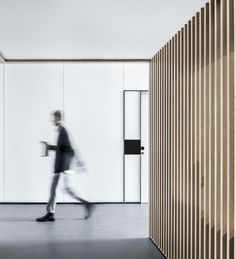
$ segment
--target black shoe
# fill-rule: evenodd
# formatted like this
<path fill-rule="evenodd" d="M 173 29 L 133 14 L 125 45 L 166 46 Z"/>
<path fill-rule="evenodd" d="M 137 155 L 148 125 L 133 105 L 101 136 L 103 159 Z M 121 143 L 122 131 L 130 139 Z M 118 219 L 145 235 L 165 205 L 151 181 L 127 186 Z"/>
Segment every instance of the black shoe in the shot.
<path fill-rule="evenodd" d="M 55 213 L 50 213 L 48 212 L 47 214 L 42 217 L 36 219 L 37 222 L 44 222 L 51 221 L 55 221 L 54 214 Z"/>
<path fill-rule="evenodd" d="M 88 219 L 91 215 L 92 211 L 94 208 L 94 204 L 88 203 L 85 204 L 85 206 L 87 211 L 87 215 L 83 218 L 86 219 Z"/>

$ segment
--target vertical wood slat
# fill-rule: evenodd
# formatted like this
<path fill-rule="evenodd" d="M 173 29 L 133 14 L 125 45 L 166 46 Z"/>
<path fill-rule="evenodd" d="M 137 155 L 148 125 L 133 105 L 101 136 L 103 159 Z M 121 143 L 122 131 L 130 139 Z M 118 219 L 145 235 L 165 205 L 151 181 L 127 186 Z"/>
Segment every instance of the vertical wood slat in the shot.
<path fill-rule="evenodd" d="M 166 55 L 167 43 L 164 47 L 164 86 L 165 84 L 164 91 L 164 133 L 165 137 L 164 142 L 164 166 L 163 170 L 164 180 L 164 204 L 165 210 L 163 210 L 164 230 L 164 246 L 165 254 L 169 253 L 168 252 L 167 240 L 168 236 L 167 231 L 167 216 L 168 212 L 167 191 L 167 177 L 168 173 L 167 168 L 168 159 L 167 154 L 167 142 L 168 136 L 167 131 L 168 133 L 167 122 L 167 75 L 166 70 L 167 72 L 166 65 Z"/>
<path fill-rule="evenodd" d="M 155 221 L 154 222 L 155 240 L 158 240 L 158 234 L 159 230 L 158 228 L 157 221 L 158 213 L 157 215 L 158 210 L 157 203 L 158 191 L 159 187 L 158 189 L 155 188 L 154 206 L 154 210 L 155 214 L 154 217 Z M 155 133 L 154 144 L 154 159 L 158 154 L 158 146 L 155 145 L 157 142 L 157 127 L 156 129 L 157 123 L 157 119 L 155 122 L 155 129 L 154 133 Z M 154 187 L 157 183 L 157 180 L 156 182 L 158 172 L 157 165 L 155 162 L 154 173 Z M 157 91 L 157 78 L 155 74 L 154 88 L 155 86 L 155 95 Z M 156 112 L 157 110 L 157 104 L 155 101 L 154 111 Z M 156 58 L 155 56 L 154 65 L 155 71 L 156 69 Z"/>
<path fill-rule="evenodd" d="M 182 135 L 183 133 L 182 142 L 183 143 L 182 150 L 183 148 L 182 155 L 182 172 L 183 176 L 182 180 L 183 184 L 182 188 L 183 190 L 182 209 L 182 213 L 183 217 L 182 220 L 183 228 L 182 226 L 183 235 L 182 239 L 183 247 L 182 258 L 186 259 L 186 210 L 185 206 L 186 202 L 186 167 L 185 163 L 186 159 L 185 160 L 186 148 L 186 24 L 183 29 L 183 40 L 182 44 L 183 48 L 183 58 L 182 62 L 183 66 L 182 65 L 183 73 L 182 71 L 183 76 L 183 80 L 182 95 L 183 99 L 182 100 L 182 127 Z"/>
<path fill-rule="evenodd" d="M 162 230 L 163 226 L 162 219 L 162 214 L 163 206 L 162 208 L 163 199 L 162 180 L 162 173 L 163 155 L 162 149 L 163 145 L 163 137 L 161 137 L 162 135 L 162 124 L 163 126 L 162 119 L 163 115 L 162 104 L 162 67 L 163 69 L 162 62 L 162 52 L 159 52 L 159 62 L 160 68 L 159 75 L 160 79 L 159 84 L 159 108 L 159 122 L 158 120 L 159 125 L 159 129 L 160 133 L 159 132 L 160 140 L 160 144 L 158 148 L 159 150 L 159 168 L 157 169 L 159 174 L 159 182 L 157 183 L 159 192 L 160 200 L 160 210 L 159 214 L 160 220 L 160 226 L 159 230 L 160 244 L 159 244 L 161 248 L 163 247 L 162 238 Z"/>
<path fill-rule="evenodd" d="M 234 174 L 235 160 L 235 89 L 236 85 L 235 66 L 235 0 L 212 0 L 204 6 L 151 60 L 150 79 L 150 152 L 150 237 L 170 259 L 235 259 L 235 178 Z"/>
<path fill-rule="evenodd" d="M 169 215 L 168 222 L 169 230 L 168 239 L 169 249 L 168 253 L 171 257 L 172 251 L 172 247 L 171 243 L 172 237 L 172 226 L 171 222 L 172 216 L 172 198 L 173 194 L 172 183 L 172 139 L 172 90 L 171 86 L 172 82 L 172 76 L 171 57 L 171 46 L 172 48 L 171 39 L 169 42 L 168 60 L 168 64 L 169 76 L 168 75 L 169 81 L 168 88 L 169 92 L 168 96 L 169 102 L 169 143 L 168 147 L 169 157 L 169 180 L 168 178 L 169 186 L 168 196 L 169 204 Z"/>
<path fill-rule="evenodd" d="M 153 187 L 154 194 L 153 201 L 153 217 L 154 239 L 157 240 L 156 222 L 156 190 L 155 186 L 156 170 L 156 163 L 154 163 L 153 170 L 153 178 L 154 176 Z M 156 57 L 154 57 L 153 62 L 153 74 L 154 72 L 153 81 L 153 93 L 156 97 L 156 72 L 155 74 L 156 68 Z M 154 117 L 154 132 L 153 138 L 154 142 L 153 149 L 153 161 L 155 161 L 156 153 L 156 119 L 158 118 Z M 155 99 L 154 97 L 153 104 L 153 114 L 155 117 L 156 111 L 156 104 Z"/>
<path fill-rule="evenodd" d="M 153 228 L 153 192 L 153 181 L 152 183 L 153 175 L 153 163 L 154 165 L 153 156 L 153 145 L 150 141 L 150 161 L 149 159 L 150 165 L 150 169 L 149 188 L 149 200 L 150 208 L 149 215 L 150 213 L 149 222 L 149 233 L 151 238 L 153 238 L 153 233 L 154 235 Z M 153 89 L 153 60 L 152 58 L 150 65 L 150 93 L 149 97 L 150 111 L 150 120 L 149 118 L 150 124 L 150 139 L 151 140 L 153 140 L 153 124 L 154 120 L 153 113 L 153 100 L 154 96 Z"/>
<path fill-rule="evenodd" d="M 228 104 L 227 111 L 229 127 L 228 126 L 227 139 L 228 147 L 227 151 L 228 167 L 227 191 L 228 189 L 227 216 L 228 216 L 227 221 L 227 231 L 228 235 L 227 246 L 227 259 L 234 258 L 234 226 L 235 228 L 234 220 L 235 216 L 234 209 L 234 203 L 235 197 L 234 193 L 235 187 L 235 176 L 230 172 L 234 172 L 234 167 L 235 159 L 234 161 L 235 148 L 234 143 L 235 137 L 234 116 L 235 89 L 234 89 L 236 82 L 234 78 L 235 65 L 234 62 L 235 58 L 234 55 L 235 47 L 234 43 L 235 39 L 235 19 L 234 15 L 235 15 L 234 11 L 236 3 L 230 0 L 227 0 L 227 29 L 228 27 L 227 34 L 227 62 L 228 66 L 227 75 L 227 88 Z"/>
<path fill-rule="evenodd" d="M 194 236 L 194 258 L 196 259 L 198 258 L 199 248 L 198 243 L 199 237 L 198 233 L 199 231 L 199 227 L 198 212 L 199 208 L 198 199 L 199 201 L 198 193 L 199 195 L 198 189 L 199 191 L 198 184 L 198 176 L 199 172 L 198 153 L 199 147 L 198 143 L 199 139 L 199 132 L 198 128 L 199 122 L 198 118 L 199 114 L 198 109 L 198 100 L 199 82 L 198 77 L 199 67 L 198 62 L 199 64 L 199 54 L 198 56 L 199 48 L 199 39 L 198 41 L 199 35 L 199 13 L 196 14 L 195 29 L 195 50 L 194 54 L 195 62 L 195 78 L 194 76 L 195 84 L 195 102 L 194 113 L 195 111 L 194 132 L 195 147 L 194 154 L 195 154 L 194 159 L 193 165 L 194 169 L 194 176 L 195 202 L 194 200 L 195 208 L 195 212 L 194 219 L 195 217 L 194 227 L 195 231 Z"/>
<path fill-rule="evenodd" d="M 232 128 L 231 133 L 233 134 L 233 138 L 232 142 L 234 143 L 233 145 L 234 147 L 230 150 L 234 152 L 233 157 L 231 152 L 231 156 L 230 161 L 231 167 L 231 171 L 235 171 L 236 169 L 236 162 L 233 163 L 231 162 L 236 160 L 236 149 L 235 151 L 236 141 L 235 133 L 236 127 L 236 120 L 235 116 L 236 106 L 235 96 L 236 92 L 236 63 L 235 65 L 234 61 L 236 58 L 236 4 L 235 0 L 233 1 L 235 2 L 230 1 L 232 7 L 231 10 L 232 13 L 231 18 L 231 23 L 230 23 L 233 28 L 232 27 L 231 36 L 232 41 L 231 44 L 231 73 L 232 75 L 231 88 L 233 88 L 232 92 L 234 95 L 230 98 L 234 98 L 233 102 L 231 109 L 231 122 Z M 236 233 L 236 226 L 235 228 L 236 222 L 236 187 L 235 189 L 236 182 L 236 178 L 234 174 L 231 178 L 233 181 L 233 188 L 231 188 L 233 194 L 234 200 L 231 204 L 232 206 L 231 212 L 232 218 L 232 228 L 231 232 L 232 236 L 232 241 L 231 243 L 233 258 L 236 259 L 236 237 L 235 239 Z M 233 112 L 232 108 L 234 108 Z M 233 124 L 232 120 L 234 120 Z"/>
<path fill-rule="evenodd" d="M 158 233 L 160 241 L 159 245 L 162 247 L 162 214 L 161 214 L 163 209 L 162 206 L 162 184 L 161 180 L 162 172 L 161 168 L 162 168 L 162 144 L 162 138 L 160 138 L 159 146 L 157 147 L 159 151 L 158 150 L 159 154 L 158 156 L 159 158 L 159 164 L 157 169 L 158 171 L 158 176 L 159 180 L 157 183 L 159 194 L 159 208 L 156 208 L 160 210 L 159 213 L 159 226 Z M 160 65 L 159 72 L 159 82 L 158 97 L 159 103 L 157 104 L 159 108 L 159 118 L 158 122 L 159 132 L 159 138 L 162 134 L 162 120 L 161 122 L 162 116 L 162 109 L 161 105 L 162 105 L 161 91 L 162 87 L 161 88 L 162 82 L 162 63 L 161 65 L 162 59 L 160 51 L 158 54 L 159 62 L 159 67 Z"/>
<path fill-rule="evenodd" d="M 175 153 L 174 149 L 175 145 L 175 131 L 174 133 L 175 125 L 175 119 L 174 114 L 175 100 L 174 87 L 171 86 L 175 86 L 174 85 L 174 66 L 175 62 L 174 55 L 174 36 L 171 41 L 171 55 L 170 59 L 171 73 L 171 83 L 170 87 L 171 87 L 171 190 L 172 190 L 171 197 L 171 236 L 170 238 L 171 246 L 170 258 L 174 257 L 174 234 L 175 236 L 174 227 L 175 229 L 174 222 L 175 213 L 174 209 L 175 191 L 175 173 L 174 175 L 175 169 Z"/>
<path fill-rule="evenodd" d="M 177 94 L 177 108 L 176 106 L 177 114 L 177 159 L 177 168 L 176 172 L 177 176 L 177 197 L 176 201 L 177 211 L 177 223 L 176 221 L 177 227 L 177 233 L 176 237 L 177 247 L 177 253 L 176 258 L 178 259 L 180 258 L 179 254 L 180 256 L 180 207 L 179 203 L 180 199 L 180 189 L 179 185 L 180 181 L 179 182 L 180 162 L 180 119 L 179 121 L 180 115 L 180 102 L 179 98 L 180 96 L 179 94 L 180 76 L 179 72 L 180 70 L 179 66 L 180 62 L 179 63 L 180 57 L 180 32 L 178 32 L 177 39 L 177 65 L 176 63 L 177 69 L 177 84 L 176 88 Z"/>
<path fill-rule="evenodd" d="M 182 26 L 180 33 L 180 83 L 179 87 L 180 101 L 180 144 L 181 142 L 180 151 L 180 180 L 180 198 L 179 202 L 180 210 L 180 258 L 183 258 L 183 251 L 184 247 L 183 242 L 183 195 L 184 184 L 183 179 L 184 174 L 183 169 L 183 148 L 184 144 L 183 139 L 184 139 L 183 130 L 183 102 L 184 98 L 183 94 L 184 74 L 183 64 L 184 58 L 184 29 Z"/>
<path fill-rule="evenodd" d="M 167 163 L 167 196 L 168 204 L 167 211 L 168 209 L 167 224 L 167 245 L 168 249 L 167 250 L 167 254 L 171 255 L 170 237 L 171 239 L 170 232 L 171 228 L 170 219 L 171 211 L 170 200 L 170 196 L 172 191 L 171 188 L 171 184 L 170 179 L 171 181 L 171 176 L 170 163 L 171 163 L 170 159 L 170 155 L 171 145 L 170 147 L 171 139 L 171 135 L 170 130 L 171 132 L 170 113 L 171 106 L 170 99 L 170 74 L 171 72 L 169 64 L 170 66 L 169 58 L 170 60 L 170 42 L 168 42 L 167 45 L 167 111 L 168 109 L 167 118 L 167 127 L 168 131 L 167 144 L 167 158 L 168 156 Z"/>
<path fill-rule="evenodd" d="M 194 116 L 195 112 L 194 107 L 194 67 L 195 61 L 194 57 L 195 49 L 194 39 L 195 33 L 195 17 L 193 17 L 191 21 L 191 29 L 190 27 L 191 35 L 191 41 L 190 39 L 191 44 L 190 46 L 191 52 L 191 56 L 190 75 L 191 79 L 190 84 L 190 116 L 191 120 L 190 125 L 190 163 L 189 168 L 190 172 L 190 194 L 191 196 L 190 205 L 190 251 L 189 258 L 194 258 L 194 200 L 195 196 L 194 181 L 194 136 Z"/>
<path fill-rule="evenodd" d="M 215 123 L 214 112 L 214 83 L 214 2 L 212 1 L 209 6 L 209 40 L 208 44 L 209 50 L 208 49 L 209 55 L 208 61 L 209 63 L 209 135 L 210 133 L 209 142 L 209 178 L 208 176 L 209 182 L 209 229 L 208 233 L 209 237 L 208 249 L 208 253 L 205 258 L 214 258 L 214 238 L 213 234 L 214 224 L 214 206 L 215 202 L 214 197 L 214 155 L 215 150 L 214 139 L 214 134 L 215 130 L 214 127 Z"/>
<path fill-rule="evenodd" d="M 225 21 L 225 1 L 221 1 L 220 6 L 221 19 L 220 20 L 220 49 L 221 71 L 220 94 L 221 111 L 220 109 L 221 115 L 221 121 L 220 119 L 221 126 L 220 130 L 221 148 L 221 156 L 220 161 L 221 159 L 220 178 L 220 227 L 221 231 L 220 240 L 220 257 L 221 259 L 225 258 L 225 222 L 225 204 L 227 204 L 227 197 L 225 197 L 225 183 L 226 165 L 227 159 L 225 159 L 225 127 L 227 127 L 225 120 L 227 119 L 227 117 L 225 113 L 226 95 L 227 91 L 225 91 L 225 69 L 226 71 L 225 64 L 226 66 L 224 50 L 225 50 L 225 27 L 224 29 Z"/>
<path fill-rule="evenodd" d="M 172 80 L 173 84 L 171 85 L 173 94 L 173 148 L 173 173 L 172 171 L 173 179 L 172 177 L 173 183 L 173 198 L 172 196 L 173 202 L 173 217 L 172 221 L 173 227 L 172 246 L 173 247 L 172 256 L 173 258 L 177 258 L 176 254 L 176 250 L 177 246 L 176 241 L 177 224 L 176 219 L 176 198 L 177 200 L 176 191 L 176 179 L 177 181 L 176 174 L 176 146 L 177 148 L 176 142 L 176 137 L 177 133 L 176 128 L 176 39 L 177 39 L 176 35 L 172 38 L 173 50 L 173 61 L 172 66 L 173 72 L 173 76 Z"/>
<path fill-rule="evenodd" d="M 191 125 L 190 118 L 190 83 L 191 85 L 190 76 L 191 63 L 190 48 L 190 42 L 191 38 L 190 37 L 191 22 L 190 20 L 186 26 L 186 52 L 187 50 L 186 59 L 186 111 L 186 156 L 185 154 L 186 160 L 186 202 L 185 206 L 186 208 L 186 257 L 184 258 L 189 258 L 190 252 L 190 232 L 191 234 L 190 227 L 190 212 L 191 208 L 190 204 L 191 202 L 190 181 L 191 183 L 190 168 L 189 166 L 190 162 L 191 149 L 190 138 Z"/>
<path fill-rule="evenodd" d="M 211 134 L 209 132 L 209 123 L 210 125 L 209 116 L 209 106 L 211 101 L 209 98 L 209 44 L 208 46 L 209 40 L 209 4 L 206 4 L 205 8 L 204 17 L 204 217 L 203 221 L 204 233 L 204 242 L 203 248 L 204 258 L 206 259 L 209 253 L 209 197 L 209 186 L 210 180 L 209 173 L 210 175 L 209 168 L 210 161 L 209 150 L 210 138 Z"/>
<path fill-rule="evenodd" d="M 164 102 L 163 95 L 163 86 L 162 88 L 163 82 L 163 51 L 160 52 L 161 56 L 161 76 L 160 95 L 161 116 L 160 121 L 161 131 L 160 129 L 161 137 L 161 142 L 160 146 L 161 160 L 160 177 L 160 181 L 159 185 L 161 193 L 160 195 L 161 197 L 161 216 L 160 214 L 161 220 L 161 229 L 160 227 L 161 235 L 161 247 L 164 248 L 163 235 L 164 224 L 163 221 L 163 213 L 162 215 L 164 208 L 163 204 L 164 202 L 164 194 L 163 173 L 163 169 L 164 159 L 163 154 L 164 156 L 164 151 L 163 149 L 164 145 L 163 138 L 164 140 L 163 123 L 163 113 L 164 115 L 163 108 L 163 100 Z"/>
<path fill-rule="evenodd" d="M 217 187 L 218 179 L 218 148 L 219 150 L 217 138 L 218 134 L 218 122 L 217 118 L 218 118 L 217 110 L 218 104 L 217 100 L 218 86 L 218 76 L 219 78 L 218 69 L 218 29 L 219 12 L 217 12 L 217 9 L 219 9 L 217 0 L 215 0 L 214 3 L 214 77 L 214 86 L 215 90 L 214 99 L 215 107 L 214 105 L 214 110 L 215 126 L 214 124 L 215 132 L 214 142 L 215 144 L 214 165 L 214 198 L 215 202 L 214 213 L 214 225 L 215 223 L 214 230 L 214 255 L 216 259 L 220 258 L 219 257 L 219 246 L 217 236 L 218 230 L 219 232 L 218 219 L 218 201 L 219 203 L 218 194 L 219 192 Z"/>
<path fill-rule="evenodd" d="M 173 100 L 171 84 L 172 86 L 172 65 L 171 67 L 172 61 L 172 43 L 170 39 L 169 44 L 168 60 L 169 78 L 169 106 L 170 104 L 169 117 L 170 128 L 169 135 L 170 139 L 169 146 L 169 186 L 170 190 L 169 197 L 169 210 L 170 208 L 169 217 L 169 221 L 168 219 L 169 225 L 169 233 L 168 237 L 169 247 L 169 257 L 172 257 L 172 237 L 173 239 L 172 230 L 172 217 L 173 209 L 172 204 L 173 190 L 172 181 L 173 177 L 172 172 L 173 172 L 172 168 L 173 148 L 172 147 L 173 141 L 173 135 L 172 130 L 173 122 L 172 120 L 173 116 L 172 111 L 173 105 L 172 107 Z"/>
<path fill-rule="evenodd" d="M 176 72 L 177 66 L 177 40 L 177 35 L 175 35 L 173 44 L 174 46 L 174 65 L 173 69 L 174 74 L 173 83 L 174 103 L 174 107 L 173 110 L 174 114 L 174 141 L 173 145 L 174 155 L 173 167 L 174 183 L 174 188 L 173 207 L 173 226 L 174 230 L 173 235 L 173 258 L 177 258 L 177 242 L 176 238 L 177 232 L 177 220 L 176 222 L 177 214 L 177 208 L 176 204 L 177 196 L 177 174 L 176 176 L 177 168 L 177 130 L 175 130 L 176 129 L 177 121 L 177 107 L 176 109 L 177 103 L 177 96 L 176 92 L 177 78 Z"/>
<path fill-rule="evenodd" d="M 155 220 L 154 224 L 155 234 L 155 241 L 156 239 L 159 244 L 159 234 L 158 236 L 159 228 L 158 222 L 157 220 L 159 216 L 159 212 L 160 213 L 158 209 L 159 205 L 159 203 L 158 199 L 159 193 L 158 189 L 155 188 L 155 198 L 154 202 Z M 158 139 L 158 131 L 157 127 L 158 123 L 158 116 L 156 116 L 155 119 L 155 133 L 154 142 L 155 147 L 153 153 L 154 151 L 154 157 L 158 156 L 159 155 L 158 148 L 159 144 Z M 158 171 L 158 163 L 155 163 L 154 170 L 154 174 L 153 178 L 154 186 L 157 184 L 157 180 L 159 172 Z M 158 90 L 158 75 L 159 74 L 155 73 L 154 85 L 155 89 L 153 92 L 154 92 L 156 97 Z M 157 102 L 158 104 L 158 99 L 156 100 L 154 100 L 154 108 L 155 114 L 159 115 L 158 114 L 158 109 Z M 154 71 L 157 71 L 158 67 L 157 60 L 157 55 L 155 55 L 154 60 Z"/>
<path fill-rule="evenodd" d="M 204 229 L 202 213 L 203 215 L 204 193 L 204 187 L 203 189 L 204 181 L 204 154 L 205 156 L 204 147 L 204 120 L 205 116 L 204 105 L 204 70 L 204 46 L 203 42 L 204 36 L 204 15 L 205 11 L 203 7 L 200 12 L 199 35 L 199 48 L 200 46 L 199 53 L 199 134 L 200 132 L 199 139 L 199 257 L 203 259 L 203 253 L 204 249 L 203 246 L 204 234 L 203 227 Z"/>

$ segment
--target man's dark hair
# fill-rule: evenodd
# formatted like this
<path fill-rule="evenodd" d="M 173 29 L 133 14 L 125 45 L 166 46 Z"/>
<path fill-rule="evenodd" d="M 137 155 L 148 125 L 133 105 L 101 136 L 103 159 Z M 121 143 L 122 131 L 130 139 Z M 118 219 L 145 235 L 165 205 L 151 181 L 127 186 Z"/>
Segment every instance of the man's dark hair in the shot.
<path fill-rule="evenodd" d="M 60 120 L 62 119 L 62 115 L 60 111 L 55 111 L 54 114 L 54 116 Z"/>

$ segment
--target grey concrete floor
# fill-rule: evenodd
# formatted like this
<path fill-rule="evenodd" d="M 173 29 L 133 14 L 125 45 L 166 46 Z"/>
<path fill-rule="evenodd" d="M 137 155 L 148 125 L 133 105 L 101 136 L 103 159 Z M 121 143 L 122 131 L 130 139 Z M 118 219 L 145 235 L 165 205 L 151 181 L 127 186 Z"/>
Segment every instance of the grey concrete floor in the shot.
<path fill-rule="evenodd" d="M 43 259 L 60 259 L 64 258 L 69 259 L 79 258 L 86 259 L 109 259 L 116 259 L 121 258 L 134 259 L 159 259 L 163 258 L 161 254 L 148 238 L 148 205 L 142 204 L 128 204 L 96 205 L 92 215 L 88 220 L 83 220 L 84 209 L 82 205 L 67 205 L 57 205 L 56 222 L 39 223 L 35 221 L 35 218 L 44 214 L 45 210 L 45 205 L 0 205 L 0 259 L 32 259 L 36 258 Z"/>

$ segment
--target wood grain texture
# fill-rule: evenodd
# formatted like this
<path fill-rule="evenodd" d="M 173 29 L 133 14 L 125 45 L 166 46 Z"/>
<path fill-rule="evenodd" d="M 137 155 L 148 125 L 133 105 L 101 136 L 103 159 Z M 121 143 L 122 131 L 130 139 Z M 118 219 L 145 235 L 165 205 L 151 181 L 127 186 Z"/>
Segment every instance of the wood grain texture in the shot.
<path fill-rule="evenodd" d="M 150 118 L 151 122 L 150 137 L 151 152 L 150 161 L 150 186 L 150 237 L 168 258 L 175 259 L 235 259 L 235 193 L 235 137 L 235 89 L 236 85 L 235 64 L 235 0 L 211 0 L 185 25 L 172 38 L 151 60 Z"/>

